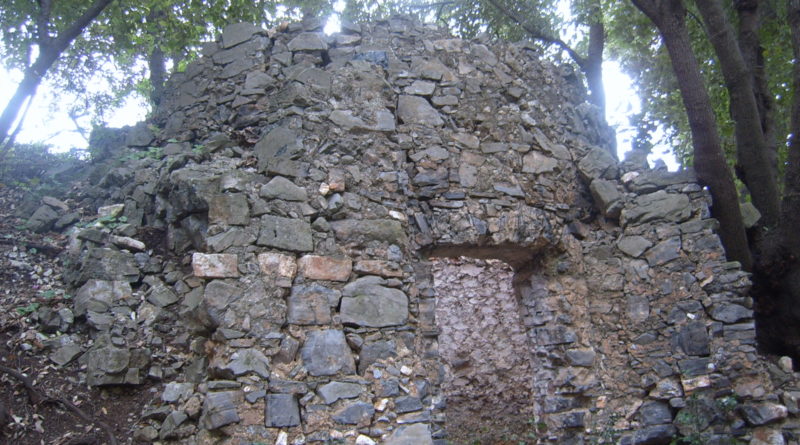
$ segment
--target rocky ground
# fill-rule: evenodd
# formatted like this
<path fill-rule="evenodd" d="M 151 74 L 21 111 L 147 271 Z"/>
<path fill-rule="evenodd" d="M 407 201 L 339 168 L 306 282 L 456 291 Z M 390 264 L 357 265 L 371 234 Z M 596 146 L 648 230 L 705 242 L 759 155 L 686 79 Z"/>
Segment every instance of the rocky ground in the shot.
<path fill-rule="evenodd" d="M 24 229 L 25 220 L 15 216 L 17 210 L 24 202 L 25 191 L 0 184 L 0 443 L 29 444 L 101 444 L 129 442 L 145 404 L 156 395 L 155 389 L 138 387 L 132 390 L 121 387 L 102 390 L 86 386 L 85 368 L 75 360 L 61 366 L 65 358 L 55 353 L 61 350 L 56 340 L 63 331 L 79 337 L 78 327 L 71 324 L 71 297 L 65 290 L 61 279 L 62 267 L 60 256 L 67 241 L 65 236 L 51 232 L 40 234 Z"/>

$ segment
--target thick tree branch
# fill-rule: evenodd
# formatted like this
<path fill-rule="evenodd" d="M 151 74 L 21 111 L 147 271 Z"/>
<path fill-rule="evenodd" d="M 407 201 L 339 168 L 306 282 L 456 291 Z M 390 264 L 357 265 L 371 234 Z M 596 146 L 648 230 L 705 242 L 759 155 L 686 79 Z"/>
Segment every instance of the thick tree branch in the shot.
<path fill-rule="evenodd" d="M 746 65 L 732 26 L 719 0 L 695 0 L 695 4 L 704 20 L 709 38 L 715 50 L 730 98 L 737 148 L 737 168 L 742 174 L 740 178 L 747 186 L 752 196 L 753 203 L 762 215 L 761 225 L 773 228 L 779 223 L 780 201 L 776 178 L 767 159 L 768 150 L 754 93 L 752 78 Z"/>
<path fill-rule="evenodd" d="M 581 70 L 586 71 L 587 60 L 570 47 L 566 42 L 555 36 L 549 35 L 543 31 L 534 27 L 503 5 L 497 0 L 488 0 L 494 7 L 507 17 L 517 23 L 532 39 L 540 40 L 547 43 L 556 45 L 569 54 L 569 55 L 579 66 Z"/>
<path fill-rule="evenodd" d="M 37 41 L 40 46 L 45 46 L 49 45 L 51 39 L 49 26 L 52 7 L 52 0 L 38 0 L 39 8 L 39 14 L 37 15 L 36 28 Z"/>
<path fill-rule="evenodd" d="M 800 231 L 798 227 L 800 216 L 800 63 L 796 63 L 800 60 L 800 0 L 787 0 L 788 21 L 791 32 L 791 39 L 794 58 L 796 62 L 793 66 L 793 96 L 791 104 L 791 116 L 789 146 L 788 156 L 784 179 L 784 190 L 782 212 L 782 227 L 784 234 L 783 239 L 787 250 L 794 256 L 794 261 L 800 261 Z"/>
<path fill-rule="evenodd" d="M 720 142 L 715 115 L 700 71 L 699 64 L 693 51 L 685 21 L 686 10 L 681 0 L 631 0 L 656 25 L 669 54 L 687 114 L 691 131 L 694 151 L 694 168 L 701 183 L 708 186 L 713 200 L 712 213 L 720 222 L 719 234 L 729 258 L 739 261 L 745 269 L 750 270 L 752 266 L 752 258 L 745 233 L 738 201 L 738 196 L 731 172 L 726 163 Z"/>
<path fill-rule="evenodd" d="M 44 76 L 58 58 L 67 48 L 85 29 L 113 0 L 95 0 L 89 8 L 65 30 L 61 32 L 58 36 L 50 41 L 48 45 L 40 45 L 40 52 L 35 62 L 25 70 L 24 76 L 15 93 L 11 98 L 0 116 L 0 145 L 8 140 L 10 129 L 16 119 L 25 100 L 33 94 Z M 49 8 L 50 0 L 43 0 L 42 5 Z M 8 149 L 4 149 L 0 154 L 0 161 L 5 155 Z"/>

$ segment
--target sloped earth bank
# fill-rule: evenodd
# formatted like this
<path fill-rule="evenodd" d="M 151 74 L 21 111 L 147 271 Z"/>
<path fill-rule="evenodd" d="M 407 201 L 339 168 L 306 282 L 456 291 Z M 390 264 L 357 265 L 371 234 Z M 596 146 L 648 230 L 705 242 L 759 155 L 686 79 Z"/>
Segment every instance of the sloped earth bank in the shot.
<path fill-rule="evenodd" d="M 0 367 L 0 443 L 29 444 L 112 444 L 111 434 L 120 443 L 127 443 L 133 435 L 134 425 L 141 420 L 142 407 L 153 398 L 152 383 L 133 389 L 122 387 L 106 389 L 89 388 L 86 384 L 86 366 L 75 360 L 60 366 L 65 357 L 53 355 L 60 349 L 53 339 L 58 337 L 59 331 L 68 328 L 72 304 L 61 279 L 62 261 L 58 256 L 65 249 L 66 237 L 52 232 L 40 234 L 24 229 L 25 220 L 14 215 L 25 203 L 23 190 L 0 185 Z M 70 329 L 70 337 L 78 340 L 83 335 Z M 25 377 L 31 385 L 31 391 L 25 387 Z"/>

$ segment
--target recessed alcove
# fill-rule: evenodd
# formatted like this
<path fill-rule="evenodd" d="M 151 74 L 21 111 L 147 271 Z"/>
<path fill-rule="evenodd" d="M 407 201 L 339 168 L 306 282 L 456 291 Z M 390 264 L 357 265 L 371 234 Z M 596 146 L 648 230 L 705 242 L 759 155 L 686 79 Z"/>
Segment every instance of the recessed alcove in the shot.
<path fill-rule="evenodd" d="M 521 292 L 530 297 L 531 279 L 536 269 L 532 250 L 508 245 L 499 247 L 477 247 L 449 246 L 428 252 L 431 273 L 436 296 L 435 323 L 438 333 L 438 350 L 443 372 L 441 389 L 445 404 L 445 413 L 448 436 L 453 443 L 494 438 L 525 439 L 535 431 L 535 421 L 540 415 L 542 383 L 537 381 L 542 369 L 550 367 L 548 357 L 537 356 L 531 321 L 537 316 L 530 312 L 531 298 L 521 298 Z"/>

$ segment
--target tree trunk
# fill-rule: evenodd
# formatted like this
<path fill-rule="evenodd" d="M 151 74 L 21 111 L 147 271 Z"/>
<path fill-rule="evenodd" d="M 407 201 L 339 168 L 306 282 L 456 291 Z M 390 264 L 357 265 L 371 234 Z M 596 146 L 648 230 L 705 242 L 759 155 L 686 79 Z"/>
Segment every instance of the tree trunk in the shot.
<path fill-rule="evenodd" d="M 152 89 L 150 96 L 151 101 L 154 107 L 158 106 L 163 99 L 166 75 L 165 56 L 159 45 L 156 44 L 148 58 L 148 65 L 150 73 L 150 81 Z"/>
<path fill-rule="evenodd" d="M 732 175 L 725 160 L 720 141 L 715 117 L 697 60 L 693 51 L 685 21 L 686 9 L 680 0 L 631 0 L 657 27 L 670 56 L 688 118 L 693 139 L 694 155 L 694 168 L 701 183 L 709 187 L 713 200 L 712 213 L 720 222 L 719 234 L 729 258 L 740 262 L 744 268 L 749 270 L 752 266 L 752 260 L 745 233 L 738 201 L 738 197 Z"/>
<path fill-rule="evenodd" d="M 95 0 L 93 4 L 72 24 L 55 38 L 51 39 L 45 31 L 49 25 L 49 18 L 45 19 L 40 15 L 37 20 L 39 29 L 36 35 L 39 35 L 40 51 L 39 55 L 33 64 L 25 70 L 24 76 L 15 93 L 11 98 L 0 116 L 0 145 L 8 138 L 11 127 L 14 123 L 25 100 L 35 92 L 43 77 L 59 57 L 69 46 L 86 28 L 113 0 Z M 0 160 L 5 155 L 7 148 L 0 155 Z"/>
<path fill-rule="evenodd" d="M 584 71 L 591 94 L 590 99 L 591 103 L 599 108 L 602 116 L 605 118 L 606 108 L 606 102 L 604 89 L 602 68 L 604 47 L 605 43 L 605 28 L 601 18 L 593 18 L 590 24 L 588 54 Z"/>
<path fill-rule="evenodd" d="M 759 33 L 761 26 L 761 17 L 762 11 L 759 7 L 760 0 L 736 0 L 735 5 L 739 21 L 739 27 L 738 39 L 743 58 L 751 77 L 756 101 L 767 150 L 765 154 L 773 176 L 778 178 L 778 145 L 773 111 L 775 102 L 774 97 L 769 90 L 764 62 L 763 49 L 760 44 Z"/>
<path fill-rule="evenodd" d="M 694 0 L 706 26 L 708 36 L 715 50 L 731 101 L 731 114 L 735 123 L 735 131 L 737 150 L 737 171 L 741 172 L 740 178 L 749 189 L 753 203 L 762 215 L 761 226 L 775 229 L 779 221 L 780 209 L 780 197 L 775 176 L 766 157 L 768 150 L 754 93 L 752 78 L 743 58 L 731 24 L 719 0 Z"/>

